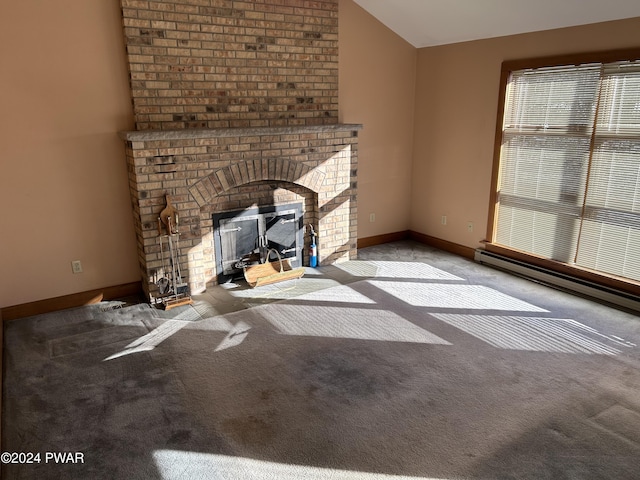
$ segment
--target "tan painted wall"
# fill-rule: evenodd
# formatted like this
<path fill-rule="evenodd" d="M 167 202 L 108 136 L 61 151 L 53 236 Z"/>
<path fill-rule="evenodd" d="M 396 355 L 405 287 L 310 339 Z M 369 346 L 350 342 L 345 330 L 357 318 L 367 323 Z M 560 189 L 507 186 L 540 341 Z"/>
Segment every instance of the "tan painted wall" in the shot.
<path fill-rule="evenodd" d="M 0 142 L 1 148 L 0 203 L 4 206 L 0 255 L 0 308 L 139 280 L 123 146 L 116 132 L 134 128 L 118 2 L 87 2 L 83 0 L 61 0 L 57 2 L 24 1 L 3 3 L 0 9 L 0 57 L 4 61 L 0 81 Z M 366 124 L 360 143 L 359 187 L 360 237 L 408 229 L 409 215 L 413 106 L 416 50 L 385 27 L 350 0 L 340 1 L 340 121 Z M 85 273 L 72 275 L 70 261 L 81 259 Z M 369 213 L 376 213 L 376 223 L 369 223 Z"/>
<path fill-rule="evenodd" d="M 60 0 L 54 1 L 22 0 L 1 2 L 0 11 L 0 57 L 3 63 L 0 78 L 0 204 L 3 210 L 0 225 L 0 307 L 8 306 L 139 280 L 123 144 L 116 135 L 118 131 L 133 128 L 119 6 L 117 1 Z M 70 261 L 82 260 L 84 273 L 72 275 Z"/>
<path fill-rule="evenodd" d="M 412 151 L 415 71 L 417 50 L 384 26 L 351 0 L 341 0 L 339 15 L 339 120 L 346 123 L 362 123 L 365 127 L 360 133 L 358 152 L 358 237 L 362 238 L 409 229 L 410 194 Z M 370 222 L 370 213 L 375 213 L 375 223 Z"/>
<path fill-rule="evenodd" d="M 516 59 L 640 46 L 640 18 L 627 20 L 437 47 L 418 49 L 414 157 L 412 181 L 411 230 L 475 248 L 486 235 L 500 71 L 502 61 Z M 469 221 L 474 222 L 474 231 L 469 233 L 466 226 Z M 448 217 L 447 226 L 440 225 L 442 214 Z"/>
<path fill-rule="evenodd" d="M 0 230 L 0 308 L 133 281 L 139 280 L 123 146 L 116 132 L 133 128 L 133 123 L 118 2 L 88 2 L 84 0 L 59 0 L 55 2 L 23 0 L 0 5 L 0 56 L 4 64 L 0 80 L 0 204 L 4 210 Z M 339 29 L 339 113 L 341 122 L 364 123 L 359 145 L 359 238 L 409 229 L 473 247 L 485 236 L 499 73 L 502 59 L 638 46 L 639 19 L 418 50 L 402 40 L 350 0 L 341 0 Z M 464 89 L 466 78 L 460 74 L 465 64 L 476 68 L 474 89 Z M 85 273 L 72 275 L 70 260 L 81 259 Z M 466 221 L 473 221 L 476 229 L 471 235 L 466 232 Z M 450 219 L 446 228 L 439 224 L 443 213 Z M 376 222 L 369 223 L 369 213 L 376 213 Z M 453 124 L 460 137 L 449 134 Z M 466 112 L 466 120 L 460 121 L 460 112 Z"/>

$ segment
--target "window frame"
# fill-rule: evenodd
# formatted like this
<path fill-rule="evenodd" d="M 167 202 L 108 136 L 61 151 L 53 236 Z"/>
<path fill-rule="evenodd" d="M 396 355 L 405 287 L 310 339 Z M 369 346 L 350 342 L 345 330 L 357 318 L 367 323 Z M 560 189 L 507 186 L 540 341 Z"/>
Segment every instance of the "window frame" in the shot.
<path fill-rule="evenodd" d="M 500 165 L 503 137 L 503 123 L 504 119 L 507 85 L 511 72 L 524 69 L 550 67 L 600 62 L 604 63 L 640 59 L 640 48 L 623 49 L 532 58 L 503 61 L 501 66 L 494 146 L 486 238 L 483 242 L 486 250 L 509 258 L 580 279 L 634 295 L 640 296 L 640 283 L 631 279 L 620 277 L 589 269 L 552 260 L 527 252 L 515 249 L 494 243 L 497 230 L 497 210 L 499 206 L 498 194 Z"/>

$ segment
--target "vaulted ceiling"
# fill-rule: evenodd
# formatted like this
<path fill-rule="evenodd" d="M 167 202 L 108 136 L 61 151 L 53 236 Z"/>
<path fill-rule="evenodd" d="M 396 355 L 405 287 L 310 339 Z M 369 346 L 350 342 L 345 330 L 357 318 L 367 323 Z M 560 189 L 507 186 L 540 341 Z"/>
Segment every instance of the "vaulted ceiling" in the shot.
<path fill-rule="evenodd" d="M 389 28 L 417 48 L 538 31 L 636 17 L 640 17 L 640 1 L 635 0 L 438 0 L 354 0 L 361 6 Z"/>

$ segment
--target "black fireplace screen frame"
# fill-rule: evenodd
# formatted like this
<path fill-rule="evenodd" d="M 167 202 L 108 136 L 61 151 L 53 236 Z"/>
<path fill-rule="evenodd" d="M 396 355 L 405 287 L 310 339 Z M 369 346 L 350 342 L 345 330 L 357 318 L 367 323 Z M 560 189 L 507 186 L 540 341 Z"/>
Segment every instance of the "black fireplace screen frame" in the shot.
<path fill-rule="evenodd" d="M 215 262 L 218 283 L 225 283 L 244 276 L 240 260 L 256 262 L 260 254 L 265 253 L 267 249 L 274 248 L 278 251 L 283 259 L 287 258 L 293 267 L 302 266 L 302 262 L 304 246 L 304 224 L 302 203 L 291 203 L 293 204 L 265 206 L 260 207 L 213 214 Z M 255 254 L 252 259 L 249 258 L 251 253 Z"/>

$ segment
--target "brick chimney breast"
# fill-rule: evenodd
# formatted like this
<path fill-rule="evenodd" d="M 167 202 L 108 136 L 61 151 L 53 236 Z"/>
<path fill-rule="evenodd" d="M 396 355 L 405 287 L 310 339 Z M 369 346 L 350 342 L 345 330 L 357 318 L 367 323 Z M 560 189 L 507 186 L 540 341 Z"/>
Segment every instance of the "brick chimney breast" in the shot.
<path fill-rule="evenodd" d="M 168 273 L 157 221 L 168 194 L 179 216 L 177 261 L 192 293 L 200 292 L 217 281 L 212 214 L 273 205 L 302 204 L 304 224 L 312 224 L 318 235 L 318 260 L 323 265 L 356 258 L 357 252 L 357 152 L 359 124 L 338 124 L 338 0 L 121 0 L 122 13 L 136 131 L 120 133 L 125 142 L 132 205 L 143 288 L 151 300 L 157 295 L 157 280 Z"/>
<path fill-rule="evenodd" d="M 171 130 L 185 128 L 219 128 L 334 124 L 338 118 L 338 0 L 233 1 L 229 0 L 121 0 L 125 40 L 129 65 L 136 129 Z"/>

